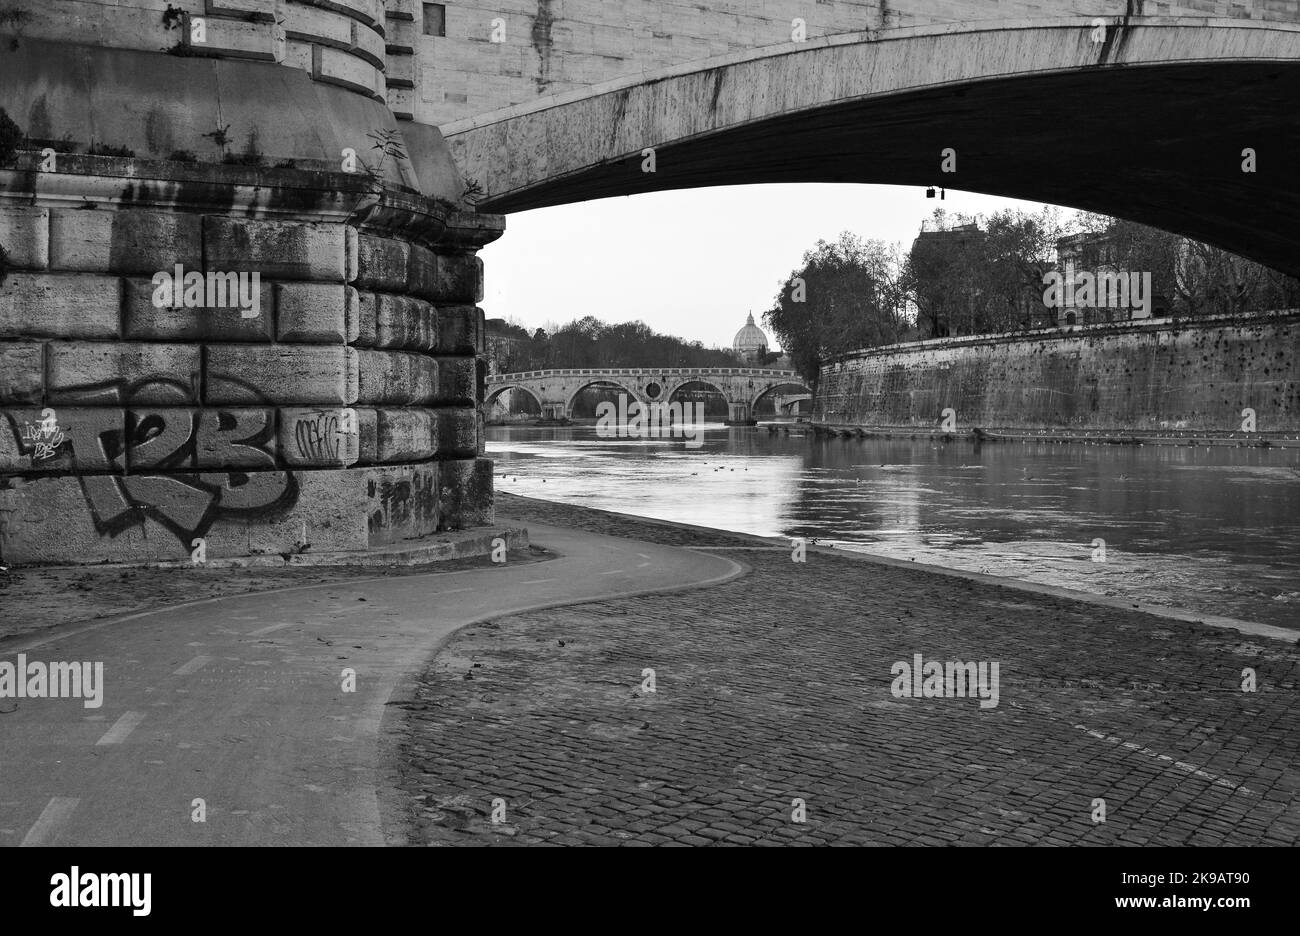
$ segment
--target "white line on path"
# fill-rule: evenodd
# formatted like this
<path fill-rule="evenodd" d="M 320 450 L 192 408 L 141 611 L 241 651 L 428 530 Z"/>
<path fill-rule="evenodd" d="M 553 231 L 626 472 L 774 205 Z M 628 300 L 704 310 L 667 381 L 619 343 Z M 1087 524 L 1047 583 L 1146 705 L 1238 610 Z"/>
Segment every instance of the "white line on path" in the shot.
<path fill-rule="evenodd" d="M 626 570 L 619 569 L 614 570 L 610 570 L 603 572 L 597 574 L 601 575 L 623 574 Z"/>
<path fill-rule="evenodd" d="M 461 588 L 438 593 L 438 594 L 443 595 L 447 595 L 465 592 L 470 591 L 474 591 L 477 589 L 471 588 Z"/>
<path fill-rule="evenodd" d="M 1157 752 L 1134 742 L 1125 742 L 1121 738 L 1101 732 L 1092 730 L 1083 725 L 1073 726 L 1092 737 L 1107 742 L 1172 765 L 1183 771 L 1208 781 L 1215 785 L 1248 795 L 1259 795 L 1254 791 L 1241 784 L 1236 783 L 1199 768 L 1193 764 L 1175 760 L 1171 756 Z"/>
<path fill-rule="evenodd" d="M 286 622 L 268 626 L 251 632 L 250 631 L 249 636 L 263 636 L 288 627 L 295 626 L 298 622 Z"/>
<path fill-rule="evenodd" d="M 194 658 L 176 670 L 173 675 L 180 676 L 189 675 L 195 672 L 204 666 L 212 660 L 212 656 L 200 655 Z"/>
<path fill-rule="evenodd" d="M 555 578 L 546 578 L 544 579 L 523 581 L 518 584 L 524 585 L 537 584 L 546 582 L 555 581 Z"/>
<path fill-rule="evenodd" d="M 96 746 L 122 743 L 144 719 L 145 715 L 139 712 L 129 711 L 122 715 L 104 735 L 96 742 Z"/>
<path fill-rule="evenodd" d="M 27 833 L 20 844 L 22 848 L 44 845 L 56 835 L 62 826 L 67 823 L 79 802 L 79 798 L 53 797 L 42 811 L 36 822 Z"/>

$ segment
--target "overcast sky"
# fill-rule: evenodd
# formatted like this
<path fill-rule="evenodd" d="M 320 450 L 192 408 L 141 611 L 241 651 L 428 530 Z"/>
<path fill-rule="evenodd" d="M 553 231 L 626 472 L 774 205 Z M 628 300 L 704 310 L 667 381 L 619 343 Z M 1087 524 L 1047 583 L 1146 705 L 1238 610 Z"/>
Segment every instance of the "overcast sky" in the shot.
<path fill-rule="evenodd" d="M 953 213 L 988 214 L 1011 206 L 1037 213 L 1040 204 L 947 190 L 945 200 L 927 199 L 923 187 L 806 184 L 721 187 L 621 197 L 509 215 L 505 235 L 480 253 L 485 265 L 485 314 L 490 318 L 508 318 L 533 329 L 590 315 L 610 324 L 640 319 L 659 332 L 727 348 L 751 309 L 760 325 L 782 282 L 819 239 L 833 240 L 846 229 L 866 238 L 901 243 L 905 251 L 936 206 Z"/>

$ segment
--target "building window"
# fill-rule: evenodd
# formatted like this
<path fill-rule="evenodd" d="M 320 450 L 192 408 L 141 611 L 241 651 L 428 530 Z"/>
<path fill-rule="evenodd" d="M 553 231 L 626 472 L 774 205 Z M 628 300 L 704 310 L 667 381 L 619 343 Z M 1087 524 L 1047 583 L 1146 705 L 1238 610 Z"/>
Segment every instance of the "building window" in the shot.
<path fill-rule="evenodd" d="M 437 3 L 423 3 L 423 35 L 445 37 L 446 33 L 446 5 Z"/>

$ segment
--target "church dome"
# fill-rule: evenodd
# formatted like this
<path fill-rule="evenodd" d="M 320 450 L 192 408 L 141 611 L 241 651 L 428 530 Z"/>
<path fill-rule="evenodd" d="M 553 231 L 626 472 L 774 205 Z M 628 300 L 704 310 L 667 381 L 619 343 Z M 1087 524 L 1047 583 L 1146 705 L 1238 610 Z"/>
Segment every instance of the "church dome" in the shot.
<path fill-rule="evenodd" d="M 757 359 L 768 352 L 768 343 L 766 335 L 755 323 L 752 313 L 749 313 L 746 323 L 737 333 L 733 341 L 733 350 L 748 359 Z"/>

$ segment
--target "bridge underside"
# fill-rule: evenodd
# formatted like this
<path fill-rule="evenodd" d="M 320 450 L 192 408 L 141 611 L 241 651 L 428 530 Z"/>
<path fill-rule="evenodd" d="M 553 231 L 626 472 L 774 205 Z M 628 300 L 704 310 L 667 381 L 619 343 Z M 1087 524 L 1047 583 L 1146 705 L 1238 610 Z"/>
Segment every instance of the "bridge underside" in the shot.
<path fill-rule="evenodd" d="M 656 147 L 656 172 L 641 172 L 642 151 L 624 146 L 619 157 L 545 176 L 545 166 L 535 175 L 502 172 L 482 207 L 504 213 L 641 192 L 737 184 L 802 182 L 930 185 L 1058 204 L 1130 219 L 1207 242 L 1300 276 L 1300 172 L 1293 159 L 1300 150 L 1300 122 L 1294 117 L 1300 96 L 1300 61 L 1206 61 L 1165 64 L 1110 65 L 965 82 L 853 99 L 744 122 L 666 142 L 653 138 L 655 122 L 648 122 L 644 145 Z M 529 116 L 549 118 L 555 138 L 564 113 L 579 102 Z M 957 172 L 940 173 L 941 150 L 957 152 Z M 1242 150 L 1249 147 L 1257 152 L 1257 172 L 1244 174 Z M 448 140 L 463 152 L 474 148 L 453 133 Z M 610 130 L 627 141 L 626 126 Z M 465 131 L 467 138 L 488 128 Z"/>

